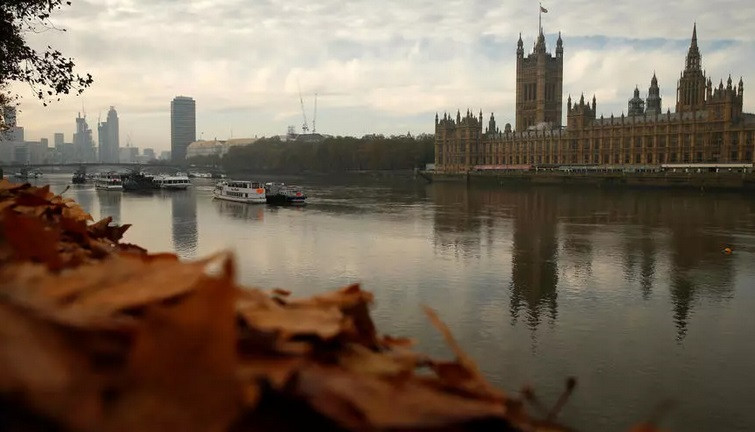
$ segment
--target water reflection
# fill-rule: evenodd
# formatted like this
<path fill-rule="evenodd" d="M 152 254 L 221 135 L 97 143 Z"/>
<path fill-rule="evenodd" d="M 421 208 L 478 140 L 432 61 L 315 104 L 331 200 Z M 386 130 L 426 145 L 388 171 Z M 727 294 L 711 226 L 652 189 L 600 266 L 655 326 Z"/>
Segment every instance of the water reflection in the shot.
<path fill-rule="evenodd" d="M 112 217 L 112 223 L 117 224 L 121 224 L 121 203 L 122 191 L 112 191 L 97 189 L 96 192 L 98 199 L 101 218 L 108 217 L 108 216 Z"/>
<path fill-rule="evenodd" d="M 220 215 L 241 219 L 252 220 L 263 220 L 264 217 L 265 205 L 240 203 L 215 199 L 214 203 Z"/>
<path fill-rule="evenodd" d="M 733 239 L 723 231 L 706 231 L 707 226 L 725 227 L 731 223 L 721 219 L 723 202 L 702 204 L 698 202 L 681 202 L 672 198 L 669 205 L 671 209 L 685 210 L 683 215 L 676 214 L 674 225 L 670 226 L 671 236 L 670 242 L 671 254 L 671 276 L 670 289 L 673 306 L 673 317 L 677 330 L 677 339 L 681 340 L 686 336 L 688 323 L 693 313 L 693 306 L 699 297 L 708 297 L 716 300 L 732 296 L 734 273 L 732 260 L 721 253 L 723 248 L 731 244 Z M 717 206 L 719 211 L 715 211 L 710 205 Z"/>
<path fill-rule="evenodd" d="M 434 204 L 434 244 L 436 252 L 461 260 L 479 257 L 482 249 L 511 236 L 510 314 L 514 325 L 524 316 L 525 325 L 532 330 L 538 329 L 544 313 L 554 324 L 558 316 L 558 292 L 565 285 L 583 287 L 612 280 L 612 274 L 594 274 L 595 263 L 623 266 L 625 284 L 618 287 L 598 286 L 602 289 L 617 290 L 618 296 L 632 295 L 626 289 L 639 288 L 639 299 L 650 300 L 658 277 L 668 278 L 671 317 L 679 341 L 684 339 L 697 302 L 703 299 L 722 300 L 732 297 L 735 274 L 733 260 L 720 251 L 737 240 L 726 233 L 740 231 L 752 223 L 745 217 L 753 213 L 753 204 L 736 195 L 700 195 L 685 192 L 672 194 L 662 191 L 637 191 L 563 190 L 559 188 L 484 188 L 455 184 L 435 184 L 429 196 Z M 658 276 L 659 260 L 663 260 L 664 273 Z"/>
<path fill-rule="evenodd" d="M 93 203 L 94 199 L 94 190 L 91 186 L 83 185 L 72 185 L 70 189 L 67 193 L 72 193 L 75 200 L 82 208 L 85 211 L 90 214 L 92 214 L 94 209 Z"/>
<path fill-rule="evenodd" d="M 183 191 L 163 191 L 163 196 L 167 195 L 171 202 L 172 231 L 173 249 L 183 258 L 192 258 L 196 257 L 198 239 L 197 222 L 197 199 L 193 187 Z"/>
<path fill-rule="evenodd" d="M 558 246 L 555 202 L 543 193 L 533 194 L 509 194 L 507 201 L 514 203 L 513 217 L 514 221 L 513 233 L 510 311 L 513 323 L 517 322 L 521 311 L 525 309 L 527 326 L 532 330 L 536 329 L 541 321 L 541 313 L 545 311 L 553 323 L 557 317 L 557 297 L 558 271 L 557 256 Z"/>

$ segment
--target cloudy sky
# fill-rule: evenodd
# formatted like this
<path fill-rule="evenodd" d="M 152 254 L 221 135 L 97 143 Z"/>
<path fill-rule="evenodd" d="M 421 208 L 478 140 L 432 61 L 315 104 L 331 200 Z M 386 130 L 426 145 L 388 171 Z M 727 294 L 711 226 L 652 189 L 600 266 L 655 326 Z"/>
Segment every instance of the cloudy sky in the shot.
<path fill-rule="evenodd" d="M 26 85 L 14 87 L 23 97 L 19 119 L 28 139 L 51 138 L 54 132 L 64 132 L 70 142 L 77 113 L 84 109 L 93 130 L 99 115 L 105 116 L 110 104 L 119 112 L 121 143 L 164 150 L 170 147 L 170 100 L 177 95 L 193 96 L 197 103 L 197 139 L 282 135 L 290 124 L 300 129 L 303 121 L 299 97 L 300 88 L 311 129 L 314 93 L 318 93 L 317 132 L 338 135 L 432 133 L 435 112 L 466 110 L 494 112 L 500 124 L 514 120 L 515 50 L 520 31 L 527 50 L 531 50 L 537 31 L 537 1 L 489 0 L 443 1 L 405 0 L 73 0 L 71 6 L 53 16 L 53 23 L 67 32 L 50 31 L 28 36 L 32 46 L 52 45 L 75 59 L 79 71 L 93 73 L 95 84 L 83 94 L 42 107 Z M 745 83 L 745 112 L 755 112 L 755 63 L 755 9 L 750 0 L 678 1 L 637 0 L 620 2 L 544 0 L 543 26 L 550 51 L 560 30 L 565 45 L 564 102 L 567 94 L 597 96 L 599 113 L 620 115 L 637 84 L 645 96 L 654 70 L 658 76 L 664 107 L 674 107 L 676 82 L 683 67 L 693 23 L 697 22 L 699 43 L 707 73 L 716 83 L 731 74 L 737 82 L 741 75 Z"/>

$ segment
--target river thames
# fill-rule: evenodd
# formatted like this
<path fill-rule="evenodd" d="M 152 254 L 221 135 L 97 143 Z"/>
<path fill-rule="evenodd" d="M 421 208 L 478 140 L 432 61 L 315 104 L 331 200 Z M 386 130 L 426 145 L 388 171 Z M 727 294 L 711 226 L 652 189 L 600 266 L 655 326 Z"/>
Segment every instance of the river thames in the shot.
<path fill-rule="evenodd" d="M 566 424 L 584 431 L 624 430 L 648 417 L 655 407 L 669 400 L 674 403 L 661 425 L 674 431 L 755 430 L 755 412 L 750 405 L 755 383 L 755 197 L 737 193 L 542 187 L 470 188 L 463 184 L 429 184 L 407 177 L 362 177 L 346 179 L 294 179 L 309 194 L 308 206 L 298 208 L 249 205 L 212 200 L 212 181 L 197 179 L 189 190 L 145 195 L 96 190 L 90 185 L 73 185 L 63 194 L 75 199 L 96 218 L 112 215 L 116 222 L 133 224 L 124 238 L 153 252 L 174 251 L 187 260 L 225 249 L 236 252 L 240 281 L 246 285 L 293 290 L 294 294 L 309 295 L 357 281 L 375 294 L 374 317 L 381 332 L 417 338 L 419 349 L 441 357 L 452 356 L 420 310 L 421 305 L 433 306 L 493 383 L 511 393 L 529 384 L 548 405 L 555 401 L 569 376 L 577 377 L 579 386 L 560 417 Z M 35 183 L 50 183 L 56 193 L 70 184 L 70 175 L 49 175 Z M 721 252 L 726 246 L 734 250 L 730 255 Z"/>

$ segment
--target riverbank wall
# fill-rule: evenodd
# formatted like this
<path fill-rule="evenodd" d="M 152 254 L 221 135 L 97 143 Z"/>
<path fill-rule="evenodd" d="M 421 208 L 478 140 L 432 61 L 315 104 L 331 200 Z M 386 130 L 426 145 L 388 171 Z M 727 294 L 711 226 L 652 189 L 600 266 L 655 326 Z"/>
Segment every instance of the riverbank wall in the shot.
<path fill-rule="evenodd" d="M 422 177 L 434 182 L 465 182 L 474 184 L 551 185 L 564 185 L 606 187 L 675 188 L 722 190 L 746 190 L 755 191 L 755 173 L 706 172 L 702 173 L 657 172 L 635 173 L 568 173 L 548 171 L 550 172 L 494 172 L 444 173 L 424 172 Z"/>

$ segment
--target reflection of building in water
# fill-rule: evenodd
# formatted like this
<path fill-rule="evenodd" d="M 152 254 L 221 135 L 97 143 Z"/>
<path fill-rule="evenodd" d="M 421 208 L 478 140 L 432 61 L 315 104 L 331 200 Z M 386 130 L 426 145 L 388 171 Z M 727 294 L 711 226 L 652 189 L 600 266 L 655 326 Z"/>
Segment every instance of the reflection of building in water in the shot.
<path fill-rule="evenodd" d="M 671 233 L 670 245 L 671 259 L 671 270 L 670 293 L 673 306 L 673 319 L 677 329 L 677 339 L 681 340 L 686 336 L 687 326 L 693 312 L 693 305 L 702 298 L 707 297 L 717 300 L 730 296 L 733 291 L 734 271 L 731 260 L 720 252 L 726 245 L 731 244 L 731 238 L 722 232 L 711 232 L 705 228 L 713 226 L 724 228 L 732 222 L 727 220 L 738 211 L 728 206 L 729 200 L 718 200 L 715 205 L 720 208 L 710 208 L 711 201 L 672 199 L 665 208 Z M 687 207 L 683 213 L 677 213 L 672 210 L 681 206 Z"/>
<path fill-rule="evenodd" d="M 169 192 L 172 208 L 172 224 L 173 246 L 177 254 L 183 258 L 191 258 L 195 256 L 198 242 L 197 219 L 197 210 L 196 197 L 193 188 L 183 191 L 175 191 Z"/>
<path fill-rule="evenodd" d="M 702 300 L 721 301 L 733 296 L 735 265 L 731 258 L 721 254 L 723 248 L 732 244 L 735 238 L 727 233 L 750 228 L 747 216 L 755 211 L 755 206 L 740 197 L 663 191 L 594 191 L 545 188 L 500 188 L 487 190 L 459 184 L 438 184 L 431 189 L 435 206 L 434 224 L 436 246 L 447 252 L 467 257 L 479 256 L 482 247 L 510 228 L 498 229 L 510 221 L 513 241 L 510 313 L 515 323 L 522 316 L 532 330 L 538 327 L 544 314 L 554 322 L 557 317 L 557 285 L 561 275 L 573 269 L 584 273 L 576 281 L 589 281 L 590 271 L 601 252 L 617 250 L 613 240 L 597 234 L 606 226 L 620 239 L 617 259 L 607 261 L 624 273 L 624 285 L 614 288 L 638 287 L 643 298 L 647 300 L 669 273 L 668 285 L 672 307 L 672 317 L 679 339 L 684 338 L 696 304 Z M 668 264 L 669 271 L 658 272 Z"/>
<path fill-rule="evenodd" d="M 121 200 L 122 192 L 118 191 L 96 190 L 99 203 L 101 218 L 112 217 L 112 222 L 120 225 L 121 217 Z"/>
<path fill-rule="evenodd" d="M 216 199 L 215 203 L 218 209 L 219 214 L 241 219 L 254 220 L 262 220 L 264 216 L 265 205 L 253 205 Z"/>
<path fill-rule="evenodd" d="M 557 315 L 556 286 L 558 281 L 557 256 L 558 247 L 557 232 L 556 197 L 544 189 L 532 189 L 511 194 L 510 199 L 516 206 L 513 215 L 512 275 L 510 307 L 513 321 L 517 320 L 522 309 L 526 309 L 528 326 L 534 331 L 541 322 L 541 313 L 546 310 L 551 320 L 555 321 Z"/>
<path fill-rule="evenodd" d="M 94 190 L 89 187 L 85 187 L 81 185 L 74 185 L 71 189 L 73 196 L 77 203 L 81 206 L 83 210 L 90 214 L 92 214 L 94 210 L 93 204 L 94 198 Z M 64 194 L 64 196 L 68 193 Z"/>
<path fill-rule="evenodd" d="M 479 256 L 481 241 L 481 217 L 480 213 L 482 205 L 481 197 L 463 184 L 444 184 L 433 188 L 431 194 L 436 207 L 434 213 L 434 238 L 435 246 L 452 253 L 457 256 Z"/>
<path fill-rule="evenodd" d="M 643 226 L 641 230 L 635 234 L 627 232 L 624 236 L 625 238 L 624 247 L 622 254 L 624 259 L 623 266 L 625 280 L 630 283 L 638 278 L 637 272 L 639 266 L 639 280 L 643 299 L 648 300 L 652 292 L 653 284 L 653 280 L 655 275 L 657 246 L 653 237 L 653 232 L 648 226 Z"/>

